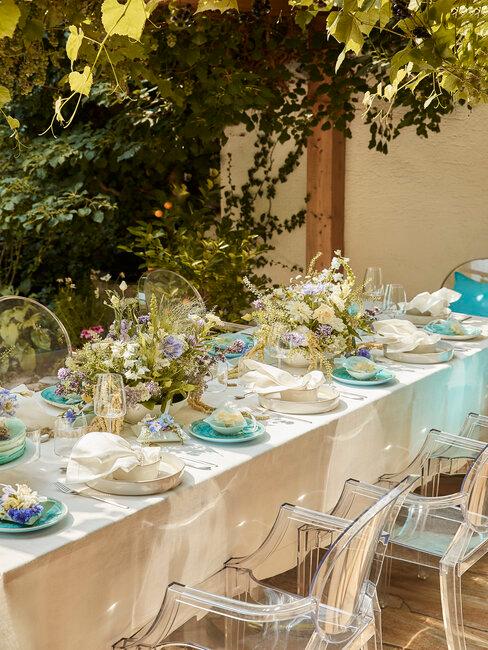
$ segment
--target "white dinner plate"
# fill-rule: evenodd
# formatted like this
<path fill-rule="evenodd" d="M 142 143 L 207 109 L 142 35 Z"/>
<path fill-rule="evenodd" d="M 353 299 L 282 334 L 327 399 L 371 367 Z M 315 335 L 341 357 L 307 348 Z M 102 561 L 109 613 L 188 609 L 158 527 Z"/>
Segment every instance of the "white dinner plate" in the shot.
<path fill-rule="evenodd" d="M 151 480 L 133 482 L 118 480 L 111 478 L 101 478 L 86 482 L 88 486 L 96 490 L 109 494 L 124 496 L 139 496 L 155 494 L 167 491 L 177 486 L 181 481 L 182 475 L 185 467 L 185 463 L 177 457 L 167 453 L 162 453 L 158 477 Z"/>
<path fill-rule="evenodd" d="M 407 313 L 403 315 L 403 318 L 409 321 L 418 326 L 423 326 L 428 324 L 434 320 L 436 320 L 439 318 L 431 315 L 423 315 L 409 314 Z M 468 319 L 469 315 L 451 312 L 447 317 L 452 318 L 461 322 Z"/>
<path fill-rule="evenodd" d="M 392 360 L 405 363 L 420 364 L 429 364 L 444 363 L 449 361 L 453 358 L 454 350 L 450 344 L 441 340 L 436 343 L 435 351 L 421 353 L 417 352 L 394 352 L 386 350 L 383 355 Z"/>
<path fill-rule="evenodd" d="M 260 405 L 270 411 L 286 414 L 319 414 L 331 411 L 336 408 L 340 400 L 340 394 L 334 386 L 328 386 L 323 389 L 319 389 L 319 399 L 313 402 L 301 402 L 282 400 L 279 393 L 274 393 L 266 395 L 258 395 Z"/>
<path fill-rule="evenodd" d="M 446 340 L 469 341 L 478 338 L 482 335 L 482 328 L 465 325 L 466 334 L 451 334 L 453 335 L 445 334 L 440 334 L 442 340 Z M 430 334 L 434 334 L 436 332 L 431 332 L 428 328 L 423 328 Z"/>

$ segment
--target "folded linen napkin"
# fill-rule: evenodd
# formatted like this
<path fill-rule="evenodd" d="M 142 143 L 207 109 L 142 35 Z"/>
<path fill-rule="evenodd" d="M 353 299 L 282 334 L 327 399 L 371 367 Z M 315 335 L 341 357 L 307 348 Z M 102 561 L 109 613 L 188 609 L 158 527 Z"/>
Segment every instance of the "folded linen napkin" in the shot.
<path fill-rule="evenodd" d="M 242 365 L 248 370 L 241 378 L 243 382 L 247 383 L 252 391 L 258 394 L 264 395 L 289 390 L 313 390 L 327 383 L 322 371 L 312 371 L 302 376 L 295 376 L 288 372 L 279 368 L 250 359 L 242 361 Z"/>
<path fill-rule="evenodd" d="M 66 475 L 66 484 L 72 484 L 81 483 L 108 476 L 118 469 L 128 472 L 138 466 L 155 463 L 160 457 L 160 447 L 143 447 L 137 444 L 131 444 L 122 437 L 106 432 L 90 432 L 80 438 L 73 448 L 68 463 Z"/>
<path fill-rule="evenodd" d="M 406 313 L 414 315 L 430 315 L 437 318 L 448 316 L 451 311 L 447 305 L 459 299 L 461 294 L 447 288 L 442 288 L 432 293 L 423 292 L 414 297 L 411 301 L 406 303 Z"/>
<path fill-rule="evenodd" d="M 52 428 L 56 417 L 60 415 L 61 411 L 55 407 L 50 406 L 43 401 L 39 393 L 30 390 L 24 383 L 11 390 L 18 395 L 18 405 L 16 413 L 16 417 L 23 421 L 28 430 L 47 428 Z"/>
<path fill-rule="evenodd" d="M 388 350 L 392 352 L 408 352 L 418 348 L 431 346 L 438 342 L 442 337 L 438 334 L 430 334 L 424 330 L 417 329 L 414 324 L 407 320 L 389 319 L 388 320 L 376 321 L 373 326 L 376 332 L 379 336 L 379 341 L 388 347 Z"/>

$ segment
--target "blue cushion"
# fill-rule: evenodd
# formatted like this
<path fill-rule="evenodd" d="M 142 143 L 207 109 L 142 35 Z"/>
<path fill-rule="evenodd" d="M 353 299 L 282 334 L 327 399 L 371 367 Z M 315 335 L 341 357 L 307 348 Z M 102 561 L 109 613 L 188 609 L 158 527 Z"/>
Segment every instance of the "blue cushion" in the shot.
<path fill-rule="evenodd" d="M 461 298 L 455 302 L 450 304 L 450 308 L 455 312 L 488 317 L 488 283 L 482 283 L 472 279 L 456 271 L 455 276 L 454 290 L 461 293 Z"/>

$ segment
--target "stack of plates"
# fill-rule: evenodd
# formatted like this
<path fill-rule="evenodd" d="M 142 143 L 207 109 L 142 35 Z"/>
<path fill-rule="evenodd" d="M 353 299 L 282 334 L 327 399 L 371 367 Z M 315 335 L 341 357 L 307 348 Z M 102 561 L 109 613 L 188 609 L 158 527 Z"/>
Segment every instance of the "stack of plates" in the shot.
<path fill-rule="evenodd" d="M 155 479 L 140 481 L 130 481 L 118 480 L 111 477 L 100 478 L 88 482 L 87 485 L 96 490 L 109 494 L 125 496 L 138 496 L 155 494 L 167 491 L 177 486 L 181 481 L 185 465 L 183 461 L 175 456 L 168 453 L 161 453 L 161 458 L 158 475 Z"/>
<path fill-rule="evenodd" d="M 264 395 L 259 395 L 259 401 L 261 406 L 268 410 L 280 413 L 289 414 L 319 414 L 331 411 L 337 407 L 339 403 L 339 393 L 335 387 L 331 385 L 327 385 L 320 388 L 318 394 L 317 401 L 307 402 L 288 401 L 281 399 L 280 393 L 275 393 Z"/>
<path fill-rule="evenodd" d="M 444 363 L 449 361 L 452 359 L 454 351 L 451 345 L 443 341 L 438 341 L 432 348 L 425 351 L 396 352 L 385 350 L 384 356 L 395 361 L 406 363 L 419 364 L 429 364 Z"/>

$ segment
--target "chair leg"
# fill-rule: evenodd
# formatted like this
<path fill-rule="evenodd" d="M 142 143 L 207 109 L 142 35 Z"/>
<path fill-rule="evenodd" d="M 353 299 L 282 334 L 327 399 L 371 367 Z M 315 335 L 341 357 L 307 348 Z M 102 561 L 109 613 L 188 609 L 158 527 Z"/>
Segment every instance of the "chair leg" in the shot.
<path fill-rule="evenodd" d="M 447 643 L 449 650 L 466 650 L 466 646 L 462 612 L 461 578 L 458 574 L 456 564 L 453 565 L 445 565 L 441 567 L 440 576 L 440 586 L 443 617 Z"/>

